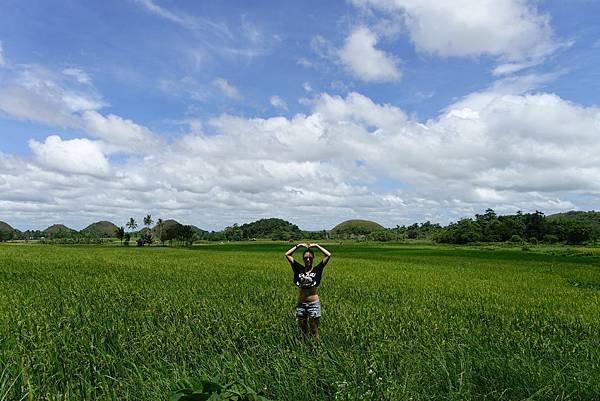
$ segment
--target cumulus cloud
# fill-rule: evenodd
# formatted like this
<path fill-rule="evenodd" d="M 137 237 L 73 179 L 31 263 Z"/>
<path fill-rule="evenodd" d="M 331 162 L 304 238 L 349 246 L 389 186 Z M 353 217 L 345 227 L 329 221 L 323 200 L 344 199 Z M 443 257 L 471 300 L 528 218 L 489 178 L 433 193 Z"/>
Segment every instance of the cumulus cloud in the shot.
<path fill-rule="evenodd" d="M 280 97 L 276 95 L 270 97 L 270 102 L 273 107 L 277 108 L 288 111 L 288 107 L 286 101 Z"/>
<path fill-rule="evenodd" d="M 222 78 L 218 78 L 212 81 L 212 85 L 219 89 L 224 95 L 232 99 L 241 99 L 241 96 L 237 88 L 229 83 L 228 81 Z"/>
<path fill-rule="evenodd" d="M 361 80 L 368 82 L 379 82 L 396 81 L 400 79 L 401 73 L 398 67 L 399 60 L 394 56 L 385 52 L 375 48 L 377 41 L 377 35 L 365 26 L 360 26 L 353 30 L 347 38 L 344 46 L 339 52 L 339 58 L 349 72 Z"/>
<path fill-rule="evenodd" d="M 175 218 L 211 229 L 222 228 L 225 224 L 278 215 L 309 229 L 329 228 L 344 218 L 370 218 L 390 226 L 419 220 L 446 221 L 474 214 L 490 206 L 502 213 L 538 209 L 551 212 L 582 206 L 579 197 L 600 201 L 600 184 L 596 178 L 600 173 L 600 109 L 571 103 L 554 94 L 533 91 L 552 76 L 529 76 L 507 78 L 455 101 L 430 120 L 420 122 L 395 105 L 378 103 L 363 94 L 352 92 L 344 96 L 322 93 L 309 100 L 309 112 L 288 117 L 248 118 L 226 114 L 201 122 L 194 118 L 190 132 L 168 141 L 139 123 L 64 100 L 64 87 L 50 79 L 14 81 L 11 85 L 29 95 L 18 99 L 32 99 L 37 90 L 47 105 L 49 96 L 43 90 L 60 96 L 55 109 L 64 111 L 61 116 L 91 138 L 65 139 L 52 135 L 42 142 L 30 140 L 31 158 L 0 154 L 0 209 L 13 217 L 12 221 L 39 221 L 55 217 L 63 222 L 78 221 L 83 225 L 100 218 L 121 220 L 150 211 L 155 215 Z M 24 107 L 23 118 L 35 117 L 50 124 L 51 118 Z M 122 152 L 117 162 L 107 158 L 112 152 Z M 381 180 L 394 183 L 382 185 Z"/>
<path fill-rule="evenodd" d="M 162 142 L 159 137 L 152 133 L 149 129 L 134 122 L 112 114 L 105 116 L 95 111 L 87 111 L 83 113 L 82 118 L 86 131 L 93 135 L 106 141 L 114 150 L 128 153 L 137 152 L 146 152 L 160 146 Z"/>
<path fill-rule="evenodd" d="M 94 145 L 102 146 L 106 152 L 143 153 L 162 145 L 162 140 L 147 128 L 116 115 L 105 116 L 99 112 L 105 105 L 94 87 L 88 74 L 77 68 L 68 68 L 58 73 L 39 66 L 30 65 L 25 67 L 15 68 L 8 74 L 8 78 L 0 87 L 0 111 L 10 117 L 44 124 L 53 127 L 83 130 L 89 136 L 99 138 L 103 142 Z M 54 138 L 48 146 L 58 146 Z"/>
<path fill-rule="evenodd" d="M 53 135 L 46 138 L 45 142 L 41 143 L 34 140 L 29 140 L 29 147 L 39 163 L 53 170 L 70 174 L 97 175 L 106 175 L 109 171 L 109 164 L 98 143 L 85 139 L 62 140 L 58 135 Z"/>
<path fill-rule="evenodd" d="M 513 72 L 525 68 L 549 55 L 560 46 L 554 39 L 549 16 L 538 13 L 533 2 L 526 0 L 461 0 L 450 2 L 442 2 L 435 0 L 350 0 L 356 5 L 375 9 L 392 14 L 400 14 L 403 18 L 411 39 L 418 51 L 434 54 L 445 57 L 452 56 L 460 57 L 486 55 L 494 56 L 506 62 L 494 72 L 498 74 Z"/>

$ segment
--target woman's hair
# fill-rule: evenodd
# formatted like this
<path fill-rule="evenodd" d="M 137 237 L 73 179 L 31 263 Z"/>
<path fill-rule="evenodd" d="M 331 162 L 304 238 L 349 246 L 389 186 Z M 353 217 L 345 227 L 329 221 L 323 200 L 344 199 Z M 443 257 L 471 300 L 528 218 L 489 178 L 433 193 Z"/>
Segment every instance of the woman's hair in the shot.
<path fill-rule="evenodd" d="M 314 260 L 314 253 L 310 248 L 306 248 L 302 255 L 303 255 L 303 259 L 306 253 L 309 253 Z"/>

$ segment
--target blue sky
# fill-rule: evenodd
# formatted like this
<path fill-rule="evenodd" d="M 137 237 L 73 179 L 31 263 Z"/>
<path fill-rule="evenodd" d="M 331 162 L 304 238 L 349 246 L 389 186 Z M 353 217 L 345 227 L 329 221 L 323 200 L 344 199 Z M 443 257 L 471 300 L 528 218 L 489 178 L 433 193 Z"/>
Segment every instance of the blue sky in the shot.
<path fill-rule="evenodd" d="M 445 223 L 492 207 L 501 213 L 541 209 L 546 212 L 595 208 L 600 190 L 594 177 L 600 168 L 598 156 L 599 122 L 600 3 L 593 1 L 496 1 L 374 0 L 283 2 L 257 1 L 219 2 L 132 0 L 92 2 L 66 1 L 3 1 L 0 29 L 0 218 L 20 228 L 42 228 L 49 223 L 64 222 L 78 229 L 100 218 L 120 222 L 132 216 L 174 217 L 210 230 L 269 216 L 284 217 L 307 229 L 326 229 L 347 218 L 370 218 L 388 226 L 430 220 Z"/>

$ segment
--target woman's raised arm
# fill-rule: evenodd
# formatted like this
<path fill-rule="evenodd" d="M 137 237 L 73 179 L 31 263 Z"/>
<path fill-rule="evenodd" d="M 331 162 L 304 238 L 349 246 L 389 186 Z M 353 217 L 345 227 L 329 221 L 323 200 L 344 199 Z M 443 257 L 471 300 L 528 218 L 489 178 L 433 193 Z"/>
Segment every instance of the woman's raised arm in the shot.
<path fill-rule="evenodd" d="M 331 256 L 331 252 L 330 252 L 326 249 L 320 245 L 316 243 L 312 243 L 314 244 L 309 244 L 309 247 L 316 247 L 324 254 L 323 263 L 323 264 L 327 264 Z"/>
<path fill-rule="evenodd" d="M 292 256 L 295 251 L 300 247 L 303 246 L 303 247 L 308 248 L 307 244 L 303 243 L 299 243 L 291 248 L 285 253 L 285 256 L 290 264 L 294 262 L 293 256 Z"/>

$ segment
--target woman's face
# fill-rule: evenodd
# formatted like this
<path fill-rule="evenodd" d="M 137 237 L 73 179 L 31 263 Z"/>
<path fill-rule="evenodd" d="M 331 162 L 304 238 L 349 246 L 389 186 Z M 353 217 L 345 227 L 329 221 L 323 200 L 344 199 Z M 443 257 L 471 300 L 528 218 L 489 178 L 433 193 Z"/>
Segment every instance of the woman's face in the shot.
<path fill-rule="evenodd" d="M 311 253 L 307 252 L 306 251 L 303 255 L 303 259 L 305 264 L 305 266 L 310 267 L 312 266 L 313 256 Z"/>

